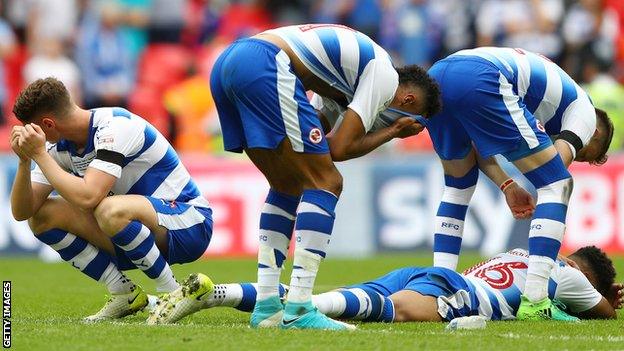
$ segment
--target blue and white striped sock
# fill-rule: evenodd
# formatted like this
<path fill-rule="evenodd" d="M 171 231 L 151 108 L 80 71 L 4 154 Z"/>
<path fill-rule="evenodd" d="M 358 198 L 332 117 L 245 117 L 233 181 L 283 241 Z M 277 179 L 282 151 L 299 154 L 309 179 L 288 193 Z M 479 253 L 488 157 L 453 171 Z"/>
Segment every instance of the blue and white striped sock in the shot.
<path fill-rule="evenodd" d="M 138 221 L 132 221 L 123 229 L 111 238 L 112 242 L 118 247 L 124 251 L 129 259 L 150 278 L 155 280 L 158 292 L 172 292 L 180 286 L 176 281 L 169 265 L 162 255 L 155 243 L 155 239 L 148 228 Z"/>
<path fill-rule="evenodd" d="M 310 301 L 315 280 L 321 260 L 325 257 L 329 245 L 335 217 L 335 209 L 338 199 L 335 195 L 328 191 L 312 189 L 304 190 L 297 212 L 295 227 L 296 245 L 288 302 L 302 303 Z"/>
<path fill-rule="evenodd" d="M 465 175 L 458 178 L 447 175 L 445 175 L 445 185 L 441 203 L 440 202 L 435 221 L 434 250 L 434 266 L 447 268 L 452 270 L 456 269 L 461 246 L 465 219 L 468 205 L 475 190 L 478 179 L 479 171 L 476 165 Z"/>
<path fill-rule="evenodd" d="M 568 202 L 572 191 L 573 183 L 571 176 L 558 155 L 545 164 L 525 174 L 527 178 L 537 189 L 537 205 L 531 223 L 529 234 L 529 266 L 527 270 L 527 277 L 525 285 L 524 294 L 530 301 L 536 302 L 548 297 L 548 284 L 561 244 L 565 230 L 565 224 Z"/>
<path fill-rule="evenodd" d="M 46 244 L 59 253 L 62 259 L 70 264 L 91 278 L 101 283 L 104 283 L 112 294 L 123 294 L 131 292 L 134 287 L 134 285 L 117 267 L 113 262 L 110 255 L 91 244 L 89 242 L 66 231 L 58 229 L 52 229 L 35 236 L 37 239 Z"/>
<path fill-rule="evenodd" d="M 343 290 L 330 292 L 312 296 L 314 305 L 324 314 L 333 318 L 370 321 L 383 322 L 392 322 L 394 319 L 394 306 L 391 300 L 371 289 L 359 288 L 352 288 Z"/>
<path fill-rule="evenodd" d="M 281 273 L 284 261 L 288 254 L 288 250 L 293 231 L 297 207 L 299 203 L 299 198 L 285 194 L 270 190 L 265 202 L 260 219 L 260 233 L 259 238 L 260 242 L 258 254 L 258 300 L 263 300 L 273 296 L 277 296 Z"/>
<path fill-rule="evenodd" d="M 216 284 L 212 293 L 205 301 L 204 308 L 215 307 L 219 306 L 226 307 L 232 307 L 244 312 L 249 312 L 253 311 L 257 297 L 257 284 L 249 283 L 241 283 L 239 284 Z M 283 297 L 287 290 L 285 285 L 279 283 L 279 297 Z"/>

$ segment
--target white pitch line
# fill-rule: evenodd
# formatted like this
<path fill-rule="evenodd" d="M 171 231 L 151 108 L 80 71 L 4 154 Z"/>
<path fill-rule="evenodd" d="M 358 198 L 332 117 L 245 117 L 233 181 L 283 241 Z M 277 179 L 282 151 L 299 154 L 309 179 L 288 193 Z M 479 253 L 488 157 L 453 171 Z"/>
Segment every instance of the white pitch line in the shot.
<path fill-rule="evenodd" d="M 624 336 L 615 336 L 611 335 L 605 336 L 588 336 L 580 335 L 576 336 L 562 335 L 552 335 L 544 338 L 551 340 L 569 341 L 580 340 L 590 341 L 613 342 L 624 342 Z M 530 338 L 534 337 L 533 335 L 512 333 L 508 333 L 498 334 L 499 336 L 513 339 Z"/>

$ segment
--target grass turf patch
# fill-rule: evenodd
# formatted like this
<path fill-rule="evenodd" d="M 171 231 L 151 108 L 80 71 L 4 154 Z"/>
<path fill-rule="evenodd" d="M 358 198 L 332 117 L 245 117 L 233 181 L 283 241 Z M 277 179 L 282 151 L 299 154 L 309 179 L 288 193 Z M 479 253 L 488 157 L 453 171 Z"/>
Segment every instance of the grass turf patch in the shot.
<path fill-rule="evenodd" d="M 105 302 L 105 289 L 81 274 L 65 263 L 46 264 L 34 259 L 2 258 L 0 262 L 0 279 L 12 281 L 12 301 L 13 349 L 20 350 L 184 350 L 190 349 L 252 350 L 308 350 L 368 350 L 375 349 L 392 350 L 413 349 L 440 350 L 477 349 L 570 349 L 624 349 L 624 335 L 621 321 L 587 321 L 577 324 L 545 322 L 489 322 L 485 330 L 446 332 L 444 323 L 360 324 L 356 332 L 257 330 L 247 328 L 248 315 L 232 309 L 219 308 L 203 311 L 172 326 L 147 326 L 142 324 L 147 316 L 145 312 L 113 323 L 83 324 L 81 318 L 97 311 Z M 381 256 L 362 260 L 328 260 L 323 263 L 317 282 L 317 291 L 325 291 L 340 286 L 370 280 L 399 267 L 430 264 L 430 254 Z M 216 283 L 255 281 L 256 261 L 252 259 L 212 259 L 172 268 L 180 280 L 192 272 L 202 272 L 209 275 Z M 132 271 L 128 275 L 148 292 L 154 292 L 154 284 L 140 272 Z M 476 255 L 462 255 L 461 267 L 466 267 L 480 260 Z M 624 258 L 614 260 L 619 273 L 624 269 Z M 284 272 L 283 281 L 288 282 L 288 272 Z"/>

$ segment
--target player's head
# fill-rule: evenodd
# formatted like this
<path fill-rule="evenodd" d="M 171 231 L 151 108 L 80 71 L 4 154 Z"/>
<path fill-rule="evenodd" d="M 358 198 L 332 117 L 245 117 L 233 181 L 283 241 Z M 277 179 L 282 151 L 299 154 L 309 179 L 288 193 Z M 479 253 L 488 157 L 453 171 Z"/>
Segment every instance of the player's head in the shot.
<path fill-rule="evenodd" d="M 408 65 L 397 69 L 399 77 L 399 86 L 391 107 L 393 107 L 412 114 L 421 115 L 428 118 L 438 113 L 441 108 L 440 89 L 437 83 L 428 75 L 426 70 L 416 65 Z"/>
<path fill-rule="evenodd" d="M 616 273 L 613 263 L 609 257 L 605 253 L 605 252 L 595 246 L 587 246 L 578 250 L 568 257 L 578 264 L 581 271 L 586 275 L 588 279 L 596 289 L 599 292 L 605 297 L 608 293 L 610 288 L 614 282 Z"/>
<path fill-rule="evenodd" d="M 578 152 L 575 160 L 581 162 L 589 162 L 590 164 L 601 165 L 605 163 L 608 159 L 607 152 L 610 146 L 613 137 L 614 129 L 613 123 L 608 116 L 606 112 L 600 109 L 596 108 L 596 130 L 594 134 L 587 145 Z"/>
<path fill-rule="evenodd" d="M 18 119 L 24 124 L 31 123 L 36 123 L 42 128 L 46 135 L 47 141 L 56 142 L 61 137 L 58 128 L 59 120 L 63 120 L 72 112 L 74 105 L 71 99 L 68 91 L 61 81 L 51 77 L 43 79 L 39 79 L 28 85 L 19 95 L 13 107 L 13 112 Z"/>

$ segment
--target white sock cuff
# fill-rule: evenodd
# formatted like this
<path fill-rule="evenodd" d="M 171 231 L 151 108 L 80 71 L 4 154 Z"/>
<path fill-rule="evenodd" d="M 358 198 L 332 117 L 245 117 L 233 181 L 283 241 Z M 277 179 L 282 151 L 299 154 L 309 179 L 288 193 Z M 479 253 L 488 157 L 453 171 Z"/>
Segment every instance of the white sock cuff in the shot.
<path fill-rule="evenodd" d="M 444 186 L 443 194 L 441 201 L 454 204 L 461 205 L 468 205 L 476 189 L 476 185 L 465 189 L 460 189 L 449 186 Z"/>

